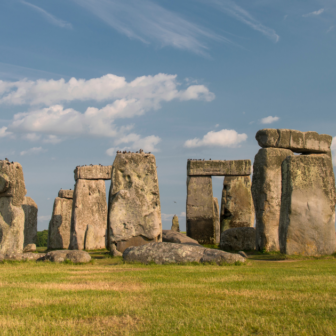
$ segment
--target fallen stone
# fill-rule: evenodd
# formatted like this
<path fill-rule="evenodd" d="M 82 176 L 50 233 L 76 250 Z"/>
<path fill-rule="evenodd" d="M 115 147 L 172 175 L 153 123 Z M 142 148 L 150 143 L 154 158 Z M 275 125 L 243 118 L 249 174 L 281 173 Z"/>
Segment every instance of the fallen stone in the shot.
<path fill-rule="evenodd" d="M 173 231 L 180 232 L 179 225 L 179 220 L 177 215 L 174 215 L 172 221 L 172 225 L 171 230 Z"/>
<path fill-rule="evenodd" d="M 64 262 L 64 261 L 68 260 L 74 263 L 86 263 L 90 262 L 91 258 L 90 254 L 84 251 L 76 250 L 61 250 L 57 251 L 53 251 L 49 252 L 44 256 L 43 261 L 60 262 Z"/>
<path fill-rule="evenodd" d="M 251 250 L 255 250 L 256 233 L 255 228 L 251 227 L 235 227 L 237 228 L 232 228 L 222 232 L 221 237 L 220 248 L 224 250 L 232 251 Z"/>
<path fill-rule="evenodd" d="M 77 250 L 84 250 L 85 235 L 88 225 L 92 225 L 94 233 L 95 234 L 90 237 L 95 240 L 90 243 L 90 249 L 103 249 L 106 245 L 105 241 L 107 221 L 106 189 L 104 180 L 89 180 L 77 179 L 74 194 L 71 232 L 70 245 L 70 249 Z"/>
<path fill-rule="evenodd" d="M 37 240 L 37 224 L 38 208 L 36 204 L 33 199 L 29 197 L 25 197 L 22 206 L 25 215 L 24 232 L 24 246 L 27 246 L 29 244 L 36 244 Z"/>
<path fill-rule="evenodd" d="M 281 183 L 282 179 L 281 172 L 281 166 L 283 161 L 289 156 L 294 156 L 293 152 L 287 149 L 271 148 L 261 148 L 255 157 L 253 169 L 252 188 L 252 193 L 256 215 L 256 249 L 260 251 L 265 249 L 267 251 L 279 251 L 279 233 L 278 235 L 280 218 L 281 196 Z"/>
<path fill-rule="evenodd" d="M 255 216 L 251 188 L 251 180 L 249 176 L 226 176 L 224 179 L 221 208 L 221 231 L 236 227 L 252 227 L 254 224 Z"/>
<path fill-rule="evenodd" d="M 245 258 L 237 254 L 233 254 L 218 250 L 205 248 L 200 246 L 195 246 L 184 244 L 180 244 L 160 242 L 161 243 L 152 243 L 142 246 L 130 247 L 124 251 L 123 256 L 124 260 L 128 262 L 140 262 L 146 264 L 153 262 L 157 264 L 166 264 L 177 263 L 196 262 L 202 263 L 209 262 L 214 262 L 218 264 L 225 263 L 245 262 Z"/>
<path fill-rule="evenodd" d="M 109 202 L 108 233 L 108 248 L 110 249 L 111 244 L 115 244 L 118 251 L 123 252 L 127 247 L 146 244 L 148 243 L 162 240 L 162 227 L 159 189 L 156 166 L 155 156 L 151 154 L 139 153 L 126 153 L 128 154 L 117 153 L 113 164 Z"/>
<path fill-rule="evenodd" d="M 215 196 L 213 199 L 213 214 L 214 226 L 214 230 L 215 244 L 219 244 L 220 240 L 220 215 L 218 199 Z"/>
<path fill-rule="evenodd" d="M 328 155 L 318 155 L 317 154 L 295 156 L 286 158 L 282 165 L 282 195 L 281 212 L 279 232 L 280 238 L 280 248 L 281 252 L 289 255 L 306 255 L 310 256 L 323 255 L 328 255 L 334 253 L 336 249 L 335 228 L 335 180 L 332 162 Z"/>
<path fill-rule="evenodd" d="M 61 189 L 58 194 L 58 197 L 63 198 L 73 199 L 73 197 L 74 191 L 72 190 L 65 190 Z"/>
<path fill-rule="evenodd" d="M 36 250 L 36 244 L 29 244 L 25 246 L 23 250 L 23 253 L 31 252 L 35 252 Z"/>
<path fill-rule="evenodd" d="M 77 167 L 74 171 L 74 177 L 77 182 L 78 179 L 93 180 L 110 180 L 111 176 L 112 166 L 91 165 L 93 166 L 91 166 Z"/>
<path fill-rule="evenodd" d="M 34 261 L 41 260 L 42 260 L 46 254 L 44 253 L 30 253 L 32 252 L 24 253 L 19 253 L 11 252 L 13 253 L 9 253 L 5 254 L 4 259 L 6 260 L 19 261 L 36 260 Z"/>
<path fill-rule="evenodd" d="M 226 161 L 222 160 L 204 160 L 206 161 L 198 160 L 188 160 L 187 165 L 187 175 L 190 176 L 236 176 L 251 175 L 251 160 L 230 160 Z"/>
<path fill-rule="evenodd" d="M 188 176 L 187 181 L 187 194 L 186 217 L 187 235 L 193 239 L 197 240 L 201 244 L 216 244 L 216 234 L 214 212 L 214 206 L 212 184 L 211 176 L 202 176 L 198 177 L 194 176 Z"/>
<path fill-rule="evenodd" d="M 332 136 L 324 134 L 319 134 L 315 132 L 302 132 L 294 130 L 284 129 L 263 129 L 258 131 L 256 135 L 256 139 L 261 147 L 272 147 L 289 149 L 295 152 L 300 153 L 318 153 L 329 152 L 332 140 Z"/>
<path fill-rule="evenodd" d="M 48 236 L 48 249 L 68 249 L 70 242 L 70 235 L 72 216 L 73 199 L 56 197 L 54 202 L 53 211 L 51 219 L 49 223 Z"/>
<path fill-rule="evenodd" d="M 197 245 L 200 246 L 200 244 L 195 240 L 189 237 L 182 233 L 169 230 L 162 230 L 162 238 L 163 242 L 176 243 L 193 245 Z"/>

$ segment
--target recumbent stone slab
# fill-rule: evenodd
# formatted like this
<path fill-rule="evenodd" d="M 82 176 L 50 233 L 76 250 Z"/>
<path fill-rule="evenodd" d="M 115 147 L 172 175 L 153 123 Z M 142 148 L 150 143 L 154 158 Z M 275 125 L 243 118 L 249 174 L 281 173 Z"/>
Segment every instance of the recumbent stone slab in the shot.
<path fill-rule="evenodd" d="M 22 206 L 23 209 L 25 214 L 24 235 L 24 247 L 28 245 L 29 244 L 36 244 L 37 240 L 37 224 L 38 208 L 36 204 L 33 199 L 29 197 L 25 197 Z"/>
<path fill-rule="evenodd" d="M 282 164 L 282 191 L 281 214 L 279 231 L 280 237 L 280 248 L 282 253 L 293 255 L 297 254 L 314 256 L 334 253 L 336 249 L 335 228 L 335 181 L 332 162 L 329 156 L 313 154 L 287 157 Z"/>
<path fill-rule="evenodd" d="M 162 238 L 163 242 L 178 243 L 183 244 L 200 245 L 197 241 L 189 237 L 182 233 L 170 230 L 163 230 L 162 233 Z"/>
<path fill-rule="evenodd" d="M 77 182 L 78 179 L 95 180 L 110 180 L 111 176 L 112 166 L 92 165 L 91 166 L 77 167 L 74 171 L 74 177 Z"/>
<path fill-rule="evenodd" d="M 222 160 L 204 160 L 206 161 L 198 160 L 188 160 L 187 165 L 187 175 L 190 176 L 236 176 L 251 175 L 251 160 L 230 160 L 226 161 Z"/>
<path fill-rule="evenodd" d="M 58 194 L 58 197 L 62 198 L 73 199 L 73 197 L 74 191 L 72 190 L 65 190 L 61 189 Z"/>

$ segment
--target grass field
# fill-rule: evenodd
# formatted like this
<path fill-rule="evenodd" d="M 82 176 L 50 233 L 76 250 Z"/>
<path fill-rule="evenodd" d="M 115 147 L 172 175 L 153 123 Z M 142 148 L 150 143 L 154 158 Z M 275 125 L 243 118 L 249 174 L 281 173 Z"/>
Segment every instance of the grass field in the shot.
<path fill-rule="evenodd" d="M 255 255 L 243 266 L 185 265 L 152 265 L 124 264 L 120 258 L 109 258 L 100 251 L 92 254 L 95 259 L 92 263 L 84 265 L 76 265 L 69 263 L 56 264 L 39 262 L 8 262 L 0 263 L 0 335 L 7 335 L 271 335 L 336 335 L 336 261 L 333 257 L 318 259 L 287 259 L 279 255 Z"/>

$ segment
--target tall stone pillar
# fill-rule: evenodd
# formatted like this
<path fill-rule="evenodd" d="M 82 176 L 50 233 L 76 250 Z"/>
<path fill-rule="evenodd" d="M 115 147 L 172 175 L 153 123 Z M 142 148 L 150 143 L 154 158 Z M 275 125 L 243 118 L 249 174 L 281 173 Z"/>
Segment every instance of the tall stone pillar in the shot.
<path fill-rule="evenodd" d="M 24 236 L 24 247 L 29 244 L 36 244 L 37 240 L 37 222 L 38 208 L 36 204 L 33 199 L 29 197 L 25 197 L 22 207 L 24 211 L 25 215 Z"/>

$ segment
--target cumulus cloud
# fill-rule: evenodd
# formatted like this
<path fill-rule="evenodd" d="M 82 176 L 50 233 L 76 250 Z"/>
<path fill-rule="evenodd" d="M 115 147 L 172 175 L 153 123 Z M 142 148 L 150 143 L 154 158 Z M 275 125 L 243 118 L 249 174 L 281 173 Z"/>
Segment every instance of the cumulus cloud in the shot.
<path fill-rule="evenodd" d="M 172 219 L 175 214 L 169 214 L 161 213 L 162 221 L 172 221 Z M 184 212 L 179 213 L 181 214 L 177 214 L 178 217 L 186 217 L 186 213 Z"/>
<path fill-rule="evenodd" d="M 50 219 L 50 215 L 46 215 L 48 216 L 38 216 L 38 220 L 41 221 L 49 221 Z"/>
<path fill-rule="evenodd" d="M 9 128 L 5 127 L 1 127 L 0 130 L 0 138 L 6 137 L 12 135 L 12 132 L 8 132 L 7 129 Z"/>
<path fill-rule="evenodd" d="M 262 124 L 270 124 L 279 120 L 279 117 L 275 116 L 274 117 L 272 116 L 267 116 L 269 117 L 262 118 L 261 121 Z"/>
<path fill-rule="evenodd" d="M 34 155 L 38 154 L 42 152 L 43 152 L 47 151 L 45 150 L 41 147 L 34 147 L 25 151 L 20 152 L 20 155 Z"/>
<path fill-rule="evenodd" d="M 35 134 L 37 133 L 29 133 L 25 134 L 21 137 L 24 139 L 31 141 L 38 141 L 41 137 L 42 136 Z"/>
<path fill-rule="evenodd" d="M 43 141 L 44 143 L 48 143 L 55 144 L 59 143 L 63 140 L 62 139 L 54 135 L 50 135 L 46 137 Z"/>
<path fill-rule="evenodd" d="M 196 138 L 185 141 L 184 147 L 188 148 L 207 147 L 234 147 L 243 141 L 247 140 L 247 136 L 245 133 L 239 134 L 234 130 L 223 129 L 217 132 L 213 131 L 208 132 L 202 139 Z"/>
<path fill-rule="evenodd" d="M 316 11 L 310 12 L 312 13 L 303 14 L 302 16 L 304 17 L 317 16 L 321 15 L 324 11 L 324 8 L 322 8 Z"/>

